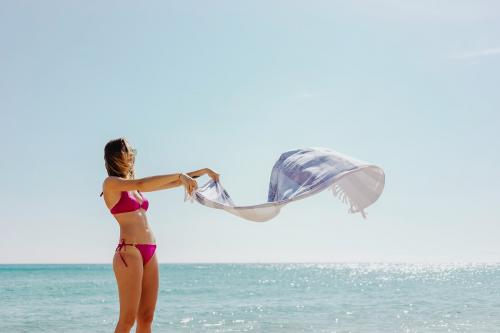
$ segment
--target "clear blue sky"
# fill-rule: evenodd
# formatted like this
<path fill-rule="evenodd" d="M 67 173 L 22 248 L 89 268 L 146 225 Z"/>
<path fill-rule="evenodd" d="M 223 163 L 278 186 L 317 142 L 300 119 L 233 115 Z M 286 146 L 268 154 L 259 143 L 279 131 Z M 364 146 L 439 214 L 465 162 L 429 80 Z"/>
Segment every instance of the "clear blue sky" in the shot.
<path fill-rule="evenodd" d="M 408 3 L 385 1 L 213 1 L 147 1 L 4 1 L 0 6 L 0 138 L 3 143 L 0 236 L 0 263 L 73 262 L 111 263 L 120 229 L 99 196 L 105 173 L 102 148 L 109 139 L 126 136 L 138 150 L 136 174 L 141 177 L 209 167 L 221 173 L 221 181 L 237 204 L 254 204 L 266 201 L 270 171 L 275 160 L 286 150 L 312 146 L 328 147 L 382 167 L 386 173 L 386 188 L 379 201 L 367 209 L 368 220 L 347 213 L 347 208 L 327 191 L 285 207 L 277 218 L 265 223 L 250 223 L 225 212 L 184 201 L 184 188 L 147 193 L 150 202 L 149 219 L 158 243 L 158 254 L 160 262 L 395 261 L 500 261 L 499 175 L 500 153 L 500 7 L 497 1 L 423 1 Z M 200 186 L 209 179 L 199 178 Z"/>

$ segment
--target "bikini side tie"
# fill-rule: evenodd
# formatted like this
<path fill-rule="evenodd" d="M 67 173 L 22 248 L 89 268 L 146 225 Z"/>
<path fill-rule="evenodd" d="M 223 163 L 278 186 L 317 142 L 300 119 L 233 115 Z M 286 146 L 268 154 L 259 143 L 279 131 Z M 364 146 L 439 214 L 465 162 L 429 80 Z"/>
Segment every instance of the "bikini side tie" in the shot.
<path fill-rule="evenodd" d="M 118 251 L 119 254 L 122 260 L 126 267 L 128 267 L 128 266 L 123 257 L 120 251 L 123 246 L 125 252 L 126 250 L 126 245 L 130 245 L 125 243 L 125 239 L 123 238 L 122 238 L 120 243 L 118 244 L 116 249 L 115 252 Z"/>

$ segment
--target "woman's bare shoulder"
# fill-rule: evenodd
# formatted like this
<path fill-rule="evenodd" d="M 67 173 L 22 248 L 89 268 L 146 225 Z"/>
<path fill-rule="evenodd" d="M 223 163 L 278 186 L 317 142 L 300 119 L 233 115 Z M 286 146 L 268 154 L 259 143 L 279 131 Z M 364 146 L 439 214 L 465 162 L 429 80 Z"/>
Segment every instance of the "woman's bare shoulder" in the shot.
<path fill-rule="evenodd" d="M 103 192 L 104 190 L 111 191 L 125 191 L 136 190 L 139 188 L 140 180 L 136 179 L 128 179 L 120 177 L 114 176 L 109 176 L 104 179 L 103 184 Z"/>

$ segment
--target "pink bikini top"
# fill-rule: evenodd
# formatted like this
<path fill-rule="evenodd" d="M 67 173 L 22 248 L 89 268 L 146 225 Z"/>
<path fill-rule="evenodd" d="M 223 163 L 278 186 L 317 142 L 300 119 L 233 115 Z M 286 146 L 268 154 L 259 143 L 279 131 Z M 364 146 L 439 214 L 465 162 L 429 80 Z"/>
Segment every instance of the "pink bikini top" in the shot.
<path fill-rule="evenodd" d="M 148 200 L 141 195 L 143 194 L 138 191 L 142 198 L 142 203 L 140 203 L 127 191 L 122 191 L 121 196 L 119 200 L 110 210 L 111 214 L 115 214 L 134 211 L 142 208 L 145 210 L 147 210 L 149 206 Z"/>

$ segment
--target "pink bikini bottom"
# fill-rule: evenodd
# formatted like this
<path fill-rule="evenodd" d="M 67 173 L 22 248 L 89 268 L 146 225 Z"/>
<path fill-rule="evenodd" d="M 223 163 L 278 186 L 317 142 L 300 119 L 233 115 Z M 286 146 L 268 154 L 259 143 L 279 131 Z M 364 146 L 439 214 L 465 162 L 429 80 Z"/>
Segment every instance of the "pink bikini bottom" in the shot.
<path fill-rule="evenodd" d="M 126 267 L 128 267 L 128 266 L 120 252 L 121 248 L 123 247 L 126 252 L 126 247 L 127 245 L 131 246 L 135 246 L 139 251 L 142 257 L 143 261 L 143 266 L 147 264 L 147 262 L 151 259 L 155 252 L 156 248 L 156 244 L 139 244 L 135 243 L 129 244 L 125 243 L 125 239 L 121 239 L 121 241 L 118 245 L 115 251 L 119 253 L 122 260 Z"/>

